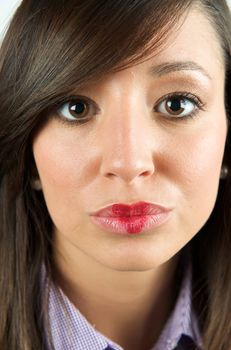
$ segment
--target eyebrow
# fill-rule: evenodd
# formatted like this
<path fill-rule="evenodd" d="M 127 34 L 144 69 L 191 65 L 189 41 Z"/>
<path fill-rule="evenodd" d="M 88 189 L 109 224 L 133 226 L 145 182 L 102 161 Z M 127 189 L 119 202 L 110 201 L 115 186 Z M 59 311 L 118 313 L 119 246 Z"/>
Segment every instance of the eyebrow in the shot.
<path fill-rule="evenodd" d="M 163 63 L 153 66 L 152 65 L 148 71 L 148 74 L 152 76 L 159 76 L 159 77 L 173 72 L 187 70 L 198 71 L 204 75 L 204 76 L 210 80 L 212 80 L 212 79 L 208 72 L 201 66 L 197 63 L 193 61 L 175 61 L 171 62 L 167 62 Z"/>

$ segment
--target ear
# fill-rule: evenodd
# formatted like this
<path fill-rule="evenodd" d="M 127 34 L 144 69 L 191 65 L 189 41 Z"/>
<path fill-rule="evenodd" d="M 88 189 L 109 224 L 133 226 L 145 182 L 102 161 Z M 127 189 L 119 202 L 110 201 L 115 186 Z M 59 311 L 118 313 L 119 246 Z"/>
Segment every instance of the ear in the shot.
<path fill-rule="evenodd" d="M 221 168 L 220 177 L 220 179 L 226 179 L 229 173 L 229 169 L 227 165 L 225 164 L 223 164 Z"/>
<path fill-rule="evenodd" d="M 32 188 L 35 190 L 42 190 L 42 186 L 41 181 L 38 177 L 37 179 L 35 178 L 36 179 L 31 179 L 30 183 Z"/>

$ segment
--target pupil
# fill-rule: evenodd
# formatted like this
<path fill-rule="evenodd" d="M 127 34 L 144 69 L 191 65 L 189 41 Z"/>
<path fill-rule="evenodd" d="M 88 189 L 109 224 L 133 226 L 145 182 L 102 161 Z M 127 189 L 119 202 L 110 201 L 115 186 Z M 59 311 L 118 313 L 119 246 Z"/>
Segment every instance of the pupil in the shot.
<path fill-rule="evenodd" d="M 80 114 L 84 112 L 85 107 L 84 103 L 78 102 L 80 103 L 76 103 L 75 106 L 75 111 L 76 113 L 80 113 Z"/>
<path fill-rule="evenodd" d="M 177 112 L 180 108 L 181 110 L 181 101 L 178 99 L 173 99 L 170 103 L 170 108 L 174 111 L 172 112 Z"/>
<path fill-rule="evenodd" d="M 73 115 L 76 114 L 80 114 L 84 113 L 86 106 L 86 104 L 82 102 L 74 102 L 70 105 L 69 109 L 70 111 Z"/>

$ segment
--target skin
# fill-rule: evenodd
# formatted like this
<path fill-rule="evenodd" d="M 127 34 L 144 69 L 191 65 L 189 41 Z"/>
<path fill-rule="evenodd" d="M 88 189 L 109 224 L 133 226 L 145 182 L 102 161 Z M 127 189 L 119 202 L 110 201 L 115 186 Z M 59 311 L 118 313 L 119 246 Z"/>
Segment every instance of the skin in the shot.
<path fill-rule="evenodd" d="M 126 349 L 148 349 L 157 339 L 175 303 L 176 292 L 174 282 L 177 265 L 182 248 L 195 236 L 210 216 L 216 200 L 227 132 L 227 126 L 224 102 L 224 91 L 225 71 L 220 44 L 213 28 L 202 11 L 191 11 L 177 33 L 168 37 L 168 42 L 162 51 L 147 61 L 107 77 L 83 90 L 75 91 L 77 95 L 86 96 L 94 101 L 101 110 L 96 117 L 92 111 L 92 120 L 80 126 L 63 124 L 54 113 L 33 140 L 33 153 L 46 203 L 54 225 L 54 277 L 72 302 L 98 330 Z M 141 200 L 157 203 L 173 209 L 169 220 L 158 228 L 141 234 L 124 236 L 108 232 L 95 226 L 90 220 L 89 213 L 115 203 L 133 203 Z M 204 104 L 204 110 L 200 110 L 194 118 L 175 120 L 164 113 L 153 111 L 153 107 L 164 95 L 177 91 L 188 92 L 198 97 Z M 210 78 L 196 70 L 183 70 L 152 76 L 146 74 L 150 67 L 172 61 L 193 61 L 205 69 Z"/>

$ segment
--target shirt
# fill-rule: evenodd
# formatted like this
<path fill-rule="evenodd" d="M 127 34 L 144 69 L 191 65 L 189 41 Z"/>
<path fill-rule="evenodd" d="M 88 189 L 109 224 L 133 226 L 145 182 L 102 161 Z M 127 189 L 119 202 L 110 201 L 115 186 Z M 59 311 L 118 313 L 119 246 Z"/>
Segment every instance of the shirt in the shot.
<path fill-rule="evenodd" d="M 43 264 L 42 269 L 42 282 L 47 294 L 47 301 L 48 315 L 53 343 L 56 350 L 124 350 L 121 346 L 112 341 L 90 324 L 83 314 L 75 307 L 61 289 L 60 287 L 54 285 L 47 277 L 45 268 Z M 176 301 L 175 305 L 157 341 L 150 350 L 186 350 L 202 348 L 202 341 L 195 312 L 192 305 L 191 286 L 192 288 L 192 267 L 190 251 L 186 252 L 181 259 L 181 265 L 184 270 L 180 289 Z"/>

